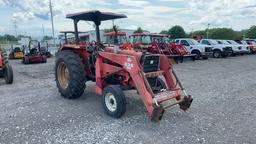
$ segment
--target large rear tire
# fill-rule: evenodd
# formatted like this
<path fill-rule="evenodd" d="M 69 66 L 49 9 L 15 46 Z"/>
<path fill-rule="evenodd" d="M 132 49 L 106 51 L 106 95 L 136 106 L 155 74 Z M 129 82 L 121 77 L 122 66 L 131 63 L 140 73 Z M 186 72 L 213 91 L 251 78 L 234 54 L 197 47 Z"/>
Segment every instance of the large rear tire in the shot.
<path fill-rule="evenodd" d="M 26 55 L 23 59 L 23 63 L 25 64 L 29 64 L 29 57 L 27 56 Z"/>
<path fill-rule="evenodd" d="M 59 91 L 64 98 L 75 99 L 75 98 L 79 98 L 84 92 L 86 85 L 85 86 L 86 78 L 84 66 L 80 57 L 76 54 L 71 51 L 60 51 L 56 56 L 55 75 L 56 83 Z"/>
<path fill-rule="evenodd" d="M 47 63 L 47 57 L 46 56 L 42 56 L 42 61 L 43 63 Z"/>
<path fill-rule="evenodd" d="M 12 84 L 13 82 L 13 71 L 12 67 L 8 64 L 6 64 L 4 70 L 4 76 L 6 84 Z"/>
<path fill-rule="evenodd" d="M 126 109 L 126 101 L 125 96 L 122 90 L 119 85 L 112 85 L 105 87 L 103 90 L 102 101 L 103 107 L 106 113 L 110 116 L 115 118 L 119 118 L 125 113 Z"/>

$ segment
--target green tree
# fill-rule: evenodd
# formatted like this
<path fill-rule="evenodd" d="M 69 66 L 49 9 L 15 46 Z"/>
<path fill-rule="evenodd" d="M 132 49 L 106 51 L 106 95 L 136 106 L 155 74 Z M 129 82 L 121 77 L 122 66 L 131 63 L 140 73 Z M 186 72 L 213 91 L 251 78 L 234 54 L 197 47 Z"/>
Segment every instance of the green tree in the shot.
<path fill-rule="evenodd" d="M 134 33 L 143 33 L 143 29 L 140 27 L 138 27 L 137 30 L 134 31 Z"/>
<path fill-rule="evenodd" d="M 43 38 L 44 42 L 45 40 L 49 40 L 53 39 L 52 36 L 44 36 Z"/>
<path fill-rule="evenodd" d="M 115 31 L 114 30 L 114 27 L 116 27 L 119 32 L 119 27 L 115 25 L 111 28 L 109 29 L 104 29 L 105 34 L 106 33 Z"/>
<path fill-rule="evenodd" d="M 199 30 L 197 31 L 192 32 L 186 37 L 192 38 L 194 36 L 201 36 L 202 38 L 206 38 L 206 30 Z"/>
<path fill-rule="evenodd" d="M 251 26 L 246 34 L 246 37 L 252 39 L 256 39 L 256 25 L 252 26 Z"/>
<path fill-rule="evenodd" d="M 169 29 L 168 33 L 172 39 L 180 38 L 184 38 L 186 35 L 185 31 L 184 30 L 181 26 L 175 25 L 177 26 L 174 26 L 170 29 Z"/>
<path fill-rule="evenodd" d="M 209 32 L 209 38 L 216 39 L 230 39 L 234 40 L 237 39 L 241 39 L 242 37 L 241 33 L 237 32 L 230 28 L 216 28 L 214 29 L 210 29 Z"/>
<path fill-rule="evenodd" d="M 163 30 L 158 34 L 168 34 L 168 31 L 167 30 Z"/>

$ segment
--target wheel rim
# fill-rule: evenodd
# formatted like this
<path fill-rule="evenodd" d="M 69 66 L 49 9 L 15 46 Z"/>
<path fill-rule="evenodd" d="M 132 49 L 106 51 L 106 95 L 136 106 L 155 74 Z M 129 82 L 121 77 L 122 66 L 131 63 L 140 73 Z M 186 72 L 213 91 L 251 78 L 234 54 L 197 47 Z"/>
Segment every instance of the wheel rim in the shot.
<path fill-rule="evenodd" d="M 58 77 L 58 81 L 60 85 L 63 89 L 66 89 L 68 87 L 69 83 L 69 73 L 68 69 L 65 64 L 64 62 L 61 62 L 58 67 L 57 71 Z"/>
<path fill-rule="evenodd" d="M 113 94 L 111 93 L 107 93 L 105 97 L 105 101 L 106 107 L 107 107 L 109 111 L 113 112 L 116 111 L 117 105 L 116 100 Z"/>
<path fill-rule="evenodd" d="M 218 58 L 219 57 L 219 53 L 217 52 L 215 52 L 214 55 L 215 58 Z"/>

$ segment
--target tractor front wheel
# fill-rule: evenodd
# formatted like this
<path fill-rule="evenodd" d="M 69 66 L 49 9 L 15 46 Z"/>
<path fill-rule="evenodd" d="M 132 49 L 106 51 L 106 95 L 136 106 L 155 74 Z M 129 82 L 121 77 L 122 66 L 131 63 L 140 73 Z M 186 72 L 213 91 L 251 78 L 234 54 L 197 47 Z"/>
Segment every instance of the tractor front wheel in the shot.
<path fill-rule="evenodd" d="M 126 109 L 126 101 L 125 96 L 120 86 L 116 85 L 112 85 L 105 87 L 103 90 L 103 94 L 102 99 L 103 107 L 106 113 L 110 116 L 115 118 L 119 118 L 125 113 Z"/>
<path fill-rule="evenodd" d="M 76 54 L 71 51 L 60 51 L 56 56 L 55 75 L 56 83 L 59 91 L 63 97 L 71 99 L 79 98 L 84 92 L 86 85 L 85 86 L 86 80 L 86 78 L 84 66 L 80 57 Z"/>
<path fill-rule="evenodd" d="M 12 84 L 13 82 L 13 71 L 12 67 L 8 64 L 6 64 L 4 70 L 4 76 L 6 84 Z"/>
<path fill-rule="evenodd" d="M 158 77 L 156 82 L 157 82 L 156 86 L 157 87 L 153 88 L 153 92 L 156 93 L 161 92 L 161 90 L 166 90 L 166 88 L 167 88 L 165 83 L 164 80 Z"/>

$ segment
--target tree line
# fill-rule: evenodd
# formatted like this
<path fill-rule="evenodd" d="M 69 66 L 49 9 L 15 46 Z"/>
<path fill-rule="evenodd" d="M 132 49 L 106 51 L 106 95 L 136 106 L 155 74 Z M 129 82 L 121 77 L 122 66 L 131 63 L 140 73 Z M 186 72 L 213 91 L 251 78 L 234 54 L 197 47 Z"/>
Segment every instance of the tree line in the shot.
<path fill-rule="evenodd" d="M 245 38 L 256 39 L 256 25 L 252 26 L 248 29 L 239 31 L 236 31 L 230 28 L 214 28 L 207 30 L 208 29 L 195 31 L 194 32 L 186 33 L 182 26 L 177 25 L 172 27 L 168 30 L 163 30 L 159 33 L 161 34 L 165 34 L 169 35 L 171 39 L 182 38 L 191 38 L 195 36 L 200 36 L 203 38 L 207 38 L 207 32 L 208 34 L 208 38 L 213 39 L 222 39 L 237 40 L 241 40 Z M 141 27 L 140 27 L 133 33 L 142 33 L 143 31 Z"/>
<path fill-rule="evenodd" d="M 207 38 L 207 31 L 208 33 L 208 38 L 213 39 L 224 39 L 237 40 L 241 40 L 245 38 L 256 39 L 256 25 L 252 26 L 248 29 L 239 31 L 236 31 L 230 28 L 214 28 L 207 30 L 208 29 L 195 31 L 194 32 L 186 33 L 184 29 L 180 26 L 176 25 L 177 26 L 174 26 L 168 30 L 164 30 L 159 33 L 162 34 L 168 34 L 172 39 L 181 38 L 191 38 L 194 36 L 200 36 L 203 38 Z"/>

